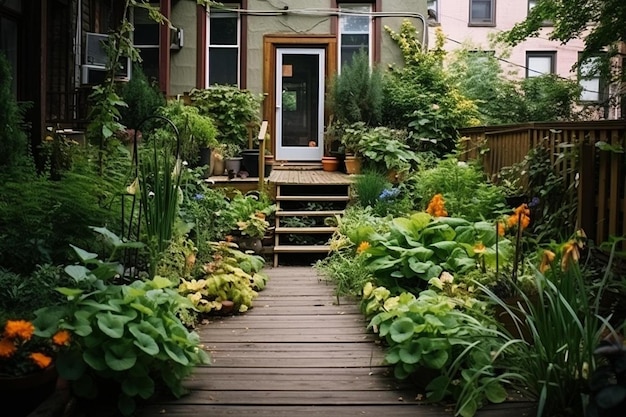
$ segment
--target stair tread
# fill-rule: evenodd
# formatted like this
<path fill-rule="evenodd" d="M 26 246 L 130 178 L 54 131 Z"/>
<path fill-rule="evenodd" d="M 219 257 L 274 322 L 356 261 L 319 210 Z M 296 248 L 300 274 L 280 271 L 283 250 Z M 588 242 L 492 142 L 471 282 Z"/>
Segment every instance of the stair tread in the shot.
<path fill-rule="evenodd" d="M 277 201 L 349 201 L 350 197 L 346 195 L 328 196 L 291 196 L 277 195 L 276 198 Z"/>
<path fill-rule="evenodd" d="M 312 253 L 314 252 L 319 253 L 330 252 L 330 245 L 280 245 L 274 247 L 274 253 Z"/>
<path fill-rule="evenodd" d="M 344 214 L 344 210 L 323 210 L 317 211 L 295 210 L 279 210 L 275 212 L 275 216 L 327 216 L 340 215 Z"/>
<path fill-rule="evenodd" d="M 283 227 L 279 226 L 275 228 L 275 233 L 285 233 L 298 234 L 321 233 L 333 233 L 336 229 L 336 227 L 326 227 L 328 226 L 320 227 Z"/>

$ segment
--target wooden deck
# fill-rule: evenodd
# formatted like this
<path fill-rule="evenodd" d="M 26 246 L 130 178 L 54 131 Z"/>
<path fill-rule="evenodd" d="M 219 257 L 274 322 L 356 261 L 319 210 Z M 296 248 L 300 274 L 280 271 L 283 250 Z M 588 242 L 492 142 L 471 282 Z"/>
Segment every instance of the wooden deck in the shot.
<path fill-rule="evenodd" d="M 164 400 L 143 407 L 137 415 L 144 417 L 161 415 L 172 417 L 208 416 L 215 417 L 236 416 L 241 417 L 256 416 L 289 417 L 302 416 L 325 417 L 329 416 L 350 417 L 362 416 L 393 417 L 440 417 L 453 415 L 451 407 L 424 404 L 418 401 L 419 390 L 396 381 L 383 362 L 384 353 L 374 336 L 365 330 L 366 324 L 355 303 L 344 300 L 338 306 L 331 285 L 320 281 L 311 267 L 279 267 L 267 270 L 270 276 L 267 288 L 260 293 L 251 310 L 240 316 L 217 318 L 199 329 L 202 340 L 212 357 L 212 365 L 198 368 L 186 384 L 192 393 L 178 400 Z M 505 404 L 483 408 L 476 417 L 506 416 L 510 417 L 533 416 L 532 403 L 510 402 Z"/>
<path fill-rule="evenodd" d="M 325 184 L 332 185 L 344 185 L 352 183 L 354 176 L 353 176 L 337 171 L 330 172 L 321 170 L 285 170 L 273 169 L 268 178 L 268 182 L 270 183 L 286 185 L 292 184 L 299 185 L 321 185 Z"/>

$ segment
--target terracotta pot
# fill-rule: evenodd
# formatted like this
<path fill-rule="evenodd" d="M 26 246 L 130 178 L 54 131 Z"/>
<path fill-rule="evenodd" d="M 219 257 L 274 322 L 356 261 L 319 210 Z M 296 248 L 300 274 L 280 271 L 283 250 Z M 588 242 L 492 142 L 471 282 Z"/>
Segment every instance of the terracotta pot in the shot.
<path fill-rule="evenodd" d="M 359 157 L 352 155 L 346 155 L 344 162 L 345 166 L 345 170 L 347 174 L 360 174 L 361 172 L 361 160 Z"/>
<path fill-rule="evenodd" d="M 213 173 L 213 175 L 217 176 L 221 176 L 224 175 L 225 169 L 225 162 L 223 158 L 214 158 Z"/>
<path fill-rule="evenodd" d="M 339 164 L 339 160 L 335 157 L 324 157 L 323 156 L 322 161 L 323 170 L 331 172 L 332 171 L 337 171 Z"/>

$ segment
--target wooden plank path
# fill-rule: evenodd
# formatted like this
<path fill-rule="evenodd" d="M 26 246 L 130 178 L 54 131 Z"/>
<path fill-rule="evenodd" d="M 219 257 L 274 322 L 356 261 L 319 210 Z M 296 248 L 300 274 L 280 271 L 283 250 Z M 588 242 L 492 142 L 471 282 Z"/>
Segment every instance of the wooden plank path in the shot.
<path fill-rule="evenodd" d="M 261 291 L 252 309 L 242 315 L 214 319 L 199 329 L 202 341 L 212 358 L 212 365 L 199 367 L 185 383 L 192 393 L 176 400 L 159 400 L 143 407 L 138 414 L 142 417 L 162 415 L 172 417 L 208 416 L 215 417 L 236 416 L 241 417 L 256 416 L 288 417 L 303 416 L 323 417 L 332 416 L 346 417 L 367 416 L 394 417 L 440 417 L 453 415 L 452 407 L 436 406 L 418 401 L 419 389 L 397 381 L 384 363 L 384 353 L 376 337 L 366 331 L 366 323 L 355 302 L 342 299 L 338 306 L 332 285 L 319 280 L 312 267 L 281 267 L 267 269 L 270 279 L 265 290 Z M 517 416 L 532 416 L 532 405 L 521 401 L 483 408 L 476 417 Z"/>

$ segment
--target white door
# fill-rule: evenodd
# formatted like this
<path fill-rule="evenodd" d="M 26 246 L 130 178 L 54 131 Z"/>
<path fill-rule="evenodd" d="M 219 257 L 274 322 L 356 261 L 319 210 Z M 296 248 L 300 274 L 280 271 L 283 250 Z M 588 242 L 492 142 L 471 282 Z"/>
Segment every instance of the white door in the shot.
<path fill-rule="evenodd" d="M 320 161 L 323 155 L 324 110 L 325 54 L 325 50 L 321 48 L 277 48 L 276 66 L 276 110 L 275 115 L 276 137 L 276 159 L 290 161 Z"/>

